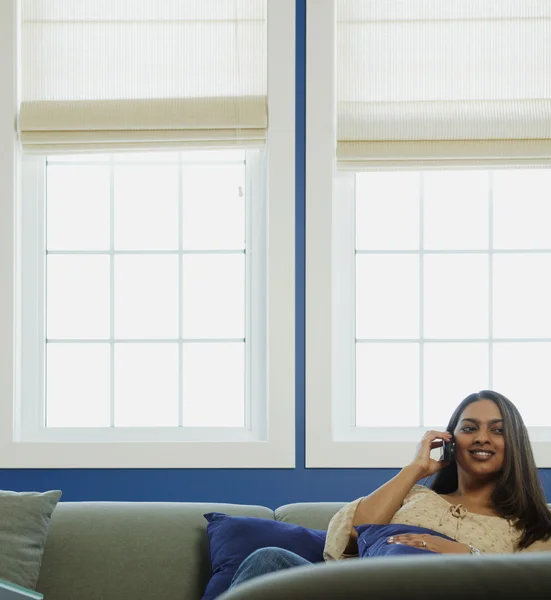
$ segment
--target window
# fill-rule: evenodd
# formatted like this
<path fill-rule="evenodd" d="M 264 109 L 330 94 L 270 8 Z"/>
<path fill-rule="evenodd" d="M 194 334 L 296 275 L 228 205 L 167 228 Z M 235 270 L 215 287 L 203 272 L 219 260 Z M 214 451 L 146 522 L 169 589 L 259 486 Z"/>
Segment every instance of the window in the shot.
<path fill-rule="evenodd" d="M 462 4 L 424 0 L 414 3 L 340 0 L 336 3 L 310 3 L 308 20 L 307 143 L 307 465 L 311 467 L 400 467 L 410 461 L 424 428 L 444 428 L 455 405 L 470 392 L 490 388 L 502 392 L 517 404 L 528 426 L 539 467 L 551 465 L 551 412 L 546 408 L 551 397 L 549 291 L 544 279 L 551 268 L 551 237 L 545 225 L 551 215 L 551 147 L 531 125 L 544 114 L 535 110 L 537 94 L 551 99 L 551 88 L 536 90 L 541 63 L 534 49 L 547 42 L 541 35 L 543 5 L 496 7 L 484 2 Z M 489 46 L 480 58 L 462 50 L 475 34 Z M 523 112 L 525 128 L 507 136 L 515 128 L 509 111 L 514 105 Z M 506 38 L 506 51 L 522 58 L 521 63 L 499 63 L 497 54 Z M 518 64 L 536 87 L 518 83 Z M 549 111 L 550 104 L 541 103 L 538 110 Z M 499 76 L 484 69 L 492 64 Z"/>
<path fill-rule="evenodd" d="M 45 193 L 31 194 L 23 190 L 24 211 L 27 216 L 23 239 L 23 297 L 32 315 L 45 314 L 44 322 L 23 321 L 23 357 L 35 356 L 35 361 L 23 361 L 23 401 L 40 422 L 27 434 L 30 439 L 60 439 L 60 428 L 76 428 L 71 434 L 79 439 L 119 439 L 120 428 L 132 428 L 135 441 L 152 434 L 163 440 L 168 434 L 151 428 L 174 428 L 173 439 L 186 439 L 185 428 L 205 428 L 204 437 L 219 441 L 229 434 L 236 440 L 262 434 L 261 417 L 253 428 L 250 417 L 262 409 L 265 362 L 265 236 L 266 209 L 262 155 L 253 151 L 194 152 L 53 156 L 45 161 Z M 32 248 L 25 242 L 39 231 L 45 231 L 43 248 Z M 34 375 L 43 363 L 45 377 L 39 383 Z M 39 169 L 44 159 L 33 159 Z M 122 439 L 132 439 L 128 431 Z"/>
<path fill-rule="evenodd" d="M 0 304 L 0 321 L 7 331 L 2 352 L 14 359 L 2 365 L 0 415 L 2 424 L 2 467 L 189 467 L 294 467 L 294 94 L 294 45 L 288 42 L 289 23 L 294 20 L 294 2 L 232 0 L 223 4 L 185 2 L 165 7 L 153 3 L 132 15 L 92 2 L 22 3 L 22 101 L 19 115 L 21 152 L 15 150 L 13 123 L 1 122 L 0 147 L 8 159 L 1 168 L 2 196 L 11 200 L 1 223 L 7 250 L 0 276 L 7 300 Z M 124 69 L 118 80 L 115 70 L 129 64 L 116 54 L 104 65 L 103 54 L 86 52 L 88 42 L 112 49 L 124 42 L 125 56 L 163 65 L 151 80 L 148 70 Z M 6 56 L 14 58 L 4 77 L 16 98 L 16 2 L 3 4 L 2 24 L 7 23 Z M 40 52 L 40 44 L 55 48 L 63 32 L 78 61 L 91 61 L 86 80 L 74 76 L 72 53 Z M 222 52 L 207 70 L 201 62 L 217 44 L 242 54 L 236 58 Z M 5 113 L 12 116 L 19 105 L 4 95 Z M 198 51 L 174 53 L 184 42 Z M 218 30 L 214 46 L 205 38 Z M 112 76 L 95 78 L 107 68 Z M 224 60 L 233 64 L 230 78 Z M 195 27 L 197 35 L 181 37 Z M 42 78 L 28 73 L 39 68 Z M 241 44 L 232 43 L 237 31 Z"/>
<path fill-rule="evenodd" d="M 551 410 L 540 399 L 551 396 L 551 383 L 547 366 L 551 360 L 551 323 L 548 312 L 551 291 L 543 274 L 551 270 L 551 238 L 545 225 L 551 216 L 551 169 L 478 170 L 378 171 L 349 174 L 353 192 L 350 198 L 338 197 L 335 210 L 342 210 L 341 223 L 350 218 L 356 235 L 347 239 L 345 226 L 335 236 L 339 265 L 351 264 L 342 271 L 353 274 L 353 281 L 341 282 L 340 302 L 354 318 L 337 318 L 337 344 L 344 347 L 353 340 L 352 356 L 345 357 L 354 368 L 352 413 L 345 418 L 368 440 L 370 427 L 392 436 L 392 428 L 413 429 L 416 436 L 418 427 L 438 428 L 445 424 L 460 399 L 479 389 L 508 390 L 530 428 L 551 423 Z M 335 375 L 344 388 L 350 369 L 341 357 Z M 347 331 L 347 323 L 356 324 Z"/>

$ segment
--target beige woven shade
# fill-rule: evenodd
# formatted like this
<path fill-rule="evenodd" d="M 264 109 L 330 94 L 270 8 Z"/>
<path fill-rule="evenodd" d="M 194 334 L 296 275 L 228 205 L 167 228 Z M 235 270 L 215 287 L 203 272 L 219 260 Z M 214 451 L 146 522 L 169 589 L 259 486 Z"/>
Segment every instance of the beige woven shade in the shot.
<path fill-rule="evenodd" d="M 473 159 L 551 157 L 551 0 L 337 0 L 337 49 L 336 53 L 337 141 L 338 158 L 342 163 L 385 160 Z"/>
<path fill-rule="evenodd" d="M 188 146 L 257 146 L 263 144 L 267 128 L 266 23 L 266 0 L 78 0 L 22 0 L 22 49 L 21 85 L 22 99 L 19 118 L 20 139 L 24 150 L 40 152 L 106 150 L 121 148 L 154 148 Z"/>

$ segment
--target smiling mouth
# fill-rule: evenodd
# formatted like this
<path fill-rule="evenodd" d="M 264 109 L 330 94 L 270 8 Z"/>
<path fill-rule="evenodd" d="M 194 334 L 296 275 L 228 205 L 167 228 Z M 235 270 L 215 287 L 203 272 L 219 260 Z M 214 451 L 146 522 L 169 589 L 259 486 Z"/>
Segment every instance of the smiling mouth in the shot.
<path fill-rule="evenodd" d="M 470 450 L 469 453 L 474 457 L 480 459 L 488 459 L 494 456 L 494 452 L 490 451 L 478 450 Z"/>

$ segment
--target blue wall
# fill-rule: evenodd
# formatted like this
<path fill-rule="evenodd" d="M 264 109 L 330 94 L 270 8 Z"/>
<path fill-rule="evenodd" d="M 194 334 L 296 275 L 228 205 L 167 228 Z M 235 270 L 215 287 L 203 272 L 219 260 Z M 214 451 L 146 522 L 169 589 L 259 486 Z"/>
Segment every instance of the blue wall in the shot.
<path fill-rule="evenodd" d="M 22 491 L 32 490 L 62 489 L 64 501 L 94 500 L 129 501 L 205 501 L 259 504 L 274 508 L 286 503 L 305 501 L 336 501 L 349 500 L 371 492 L 397 472 L 387 469 L 305 469 L 304 434 L 305 408 L 304 360 L 305 354 L 305 96 L 306 58 L 305 54 L 306 0 L 296 0 L 297 55 L 296 60 L 296 315 L 296 468 L 292 470 L 276 469 L 232 469 L 228 470 L 198 469 L 91 470 L 67 469 L 0 470 L 0 488 Z M 551 501 L 551 468 L 541 472 L 547 496 Z"/>

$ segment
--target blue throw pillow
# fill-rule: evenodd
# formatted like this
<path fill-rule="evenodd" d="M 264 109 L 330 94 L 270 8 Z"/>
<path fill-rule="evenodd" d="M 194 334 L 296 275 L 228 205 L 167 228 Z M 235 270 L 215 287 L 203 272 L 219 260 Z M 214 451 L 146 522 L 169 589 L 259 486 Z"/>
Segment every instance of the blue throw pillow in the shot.
<path fill-rule="evenodd" d="M 387 544 L 387 538 L 391 536 L 406 534 L 427 534 L 434 535 L 453 541 L 453 539 L 445 535 L 430 529 L 408 525 L 400 524 L 389 524 L 385 525 L 373 524 L 369 524 L 354 527 L 358 533 L 358 549 L 360 557 L 386 556 L 419 554 L 432 555 L 436 554 L 435 552 L 411 546 L 396 544 Z"/>
<path fill-rule="evenodd" d="M 208 522 L 207 529 L 212 575 L 201 600 L 212 600 L 228 589 L 235 573 L 243 560 L 257 549 L 274 546 L 291 551 L 312 562 L 322 562 L 326 535 L 325 531 L 314 530 L 278 521 L 253 517 L 229 516 L 225 514 L 213 512 L 204 515 Z"/>

